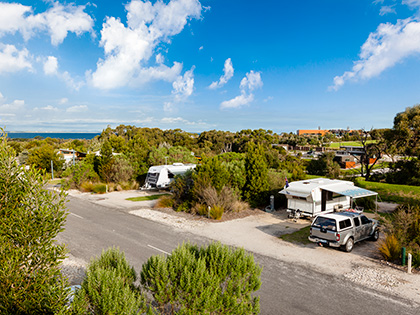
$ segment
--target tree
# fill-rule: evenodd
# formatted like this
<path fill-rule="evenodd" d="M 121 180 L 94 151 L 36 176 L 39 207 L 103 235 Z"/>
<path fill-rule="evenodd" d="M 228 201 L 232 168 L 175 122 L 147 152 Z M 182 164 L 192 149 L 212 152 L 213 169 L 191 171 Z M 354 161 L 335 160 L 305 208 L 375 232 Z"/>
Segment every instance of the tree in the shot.
<path fill-rule="evenodd" d="M 265 158 L 264 148 L 260 145 L 256 145 L 252 142 L 250 142 L 247 149 L 245 165 L 246 175 L 246 181 L 244 186 L 244 190 L 243 194 L 246 200 L 250 201 L 250 204 L 255 206 L 260 204 L 264 202 L 268 188 L 268 180 L 267 182 L 268 170 Z"/>
<path fill-rule="evenodd" d="M 420 156 L 420 104 L 414 105 L 416 106 L 406 108 L 406 110 L 397 114 L 394 119 L 394 131 L 397 135 L 399 141 L 398 146 L 403 154 L 408 155 Z"/>
<path fill-rule="evenodd" d="M 157 305 L 158 310 L 165 314 L 259 314 L 259 297 L 253 297 L 251 294 L 259 289 L 261 285 L 260 277 L 262 269 L 259 265 L 255 263 L 252 255 L 247 253 L 242 249 L 233 249 L 219 243 L 212 243 L 205 247 L 200 247 L 186 243 L 180 246 L 168 256 L 153 256 L 142 266 L 141 277 L 142 287 L 153 295 L 153 304 Z"/>
<path fill-rule="evenodd" d="M 32 149 L 29 154 L 29 156 L 26 162 L 36 168 L 44 170 L 51 173 L 51 161 L 53 162 L 53 166 L 55 171 L 61 171 L 64 163 L 64 160 L 57 154 L 55 150 L 50 144 L 45 144 L 37 148 Z"/>
<path fill-rule="evenodd" d="M 370 134 L 372 131 L 367 133 L 364 129 L 358 134 L 358 139 L 362 146 L 365 153 L 359 156 L 355 156 L 357 157 L 361 165 L 360 173 L 361 171 L 361 176 L 364 176 L 366 180 L 369 180 L 371 173 L 371 171 L 376 163 L 381 158 L 384 151 L 383 141 L 370 142 Z"/>
<path fill-rule="evenodd" d="M 57 314 L 65 310 L 68 294 L 67 281 L 61 274 L 59 267 L 60 262 L 65 256 L 65 250 L 64 246 L 56 244 L 54 240 L 58 233 L 63 230 L 66 214 L 64 209 L 66 200 L 64 192 L 56 193 L 45 189 L 41 171 L 33 169 L 27 170 L 17 164 L 14 150 L 7 145 L 6 137 L 4 133 L 0 138 L 0 269 L 0 314 Z"/>
<path fill-rule="evenodd" d="M 220 161 L 217 156 L 210 158 L 203 158 L 201 164 L 197 167 L 196 172 L 194 179 L 196 182 L 209 184 L 215 188 L 219 193 L 225 185 L 229 185 L 230 176 L 228 171 L 226 167 Z"/>

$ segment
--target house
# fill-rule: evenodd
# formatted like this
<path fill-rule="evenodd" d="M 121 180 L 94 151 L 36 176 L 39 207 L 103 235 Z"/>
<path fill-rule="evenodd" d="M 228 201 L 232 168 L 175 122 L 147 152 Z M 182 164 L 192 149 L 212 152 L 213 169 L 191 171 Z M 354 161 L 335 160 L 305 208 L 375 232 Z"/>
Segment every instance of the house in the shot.
<path fill-rule="evenodd" d="M 379 195 L 375 192 L 354 186 L 354 183 L 350 181 L 338 180 L 323 178 L 317 178 L 313 179 L 292 182 L 284 187 L 285 188 L 278 193 L 286 195 L 287 201 L 287 211 L 290 212 L 301 211 L 302 215 L 312 217 L 321 213 L 324 213 L 338 211 L 342 209 L 352 209 L 355 207 L 354 200 L 358 198 Z"/>
<path fill-rule="evenodd" d="M 78 161 L 86 157 L 86 153 L 80 152 L 70 149 L 59 149 L 58 154 L 61 154 L 63 157 L 66 163 L 67 164 L 71 164 L 76 161 Z"/>

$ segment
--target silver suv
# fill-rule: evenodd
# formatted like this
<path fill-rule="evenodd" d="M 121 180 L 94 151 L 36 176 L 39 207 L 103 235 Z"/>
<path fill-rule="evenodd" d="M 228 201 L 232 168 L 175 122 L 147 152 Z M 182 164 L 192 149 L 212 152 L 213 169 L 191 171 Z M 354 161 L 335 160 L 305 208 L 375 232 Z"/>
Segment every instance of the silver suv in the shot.
<path fill-rule="evenodd" d="M 356 242 L 370 238 L 372 240 L 377 241 L 379 238 L 379 224 L 377 220 L 367 218 L 364 214 L 355 212 L 344 211 L 340 212 L 318 215 L 311 224 L 309 240 L 323 246 L 342 247 L 345 251 L 350 252 L 353 248 Z"/>

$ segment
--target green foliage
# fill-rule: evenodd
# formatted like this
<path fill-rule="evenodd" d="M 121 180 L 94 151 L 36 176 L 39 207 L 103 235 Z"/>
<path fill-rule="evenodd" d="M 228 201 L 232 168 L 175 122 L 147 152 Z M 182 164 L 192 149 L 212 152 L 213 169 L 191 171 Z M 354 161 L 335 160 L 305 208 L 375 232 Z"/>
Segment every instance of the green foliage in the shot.
<path fill-rule="evenodd" d="M 94 182 L 99 181 L 99 176 L 94 170 L 94 166 L 86 161 L 82 161 L 70 167 L 65 170 L 62 174 L 62 176 L 67 178 L 63 182 L 63 187 L 67 189 L 71 188 L 72 189 L 80 189 L 83 183 L 90 182 Z"/>
<path fill-rule="evenodd" d="M 87 269 L 87 275 L 82 284 L 80 289 L 76 292 L 74 300 L 71 306 L 71 313 L 76 314 L 137 314 L 141 311 L 145 311 L 145 303 L 144 298 L 141 293 L 134 285 L 136 278 L 135 270 L 127 263 L 124 253 L 115 248 L 111 248 L 106 251 L 103 251 L 100 257 L 92 260 Z"/>
<path fill-rule="evenodd" d="M 259 289 L 261 285 L 260 277 L 262 269 L 255 263 L 252 255 L 247 253 L 242 249 L 233 249 L 219 243 L 213 243 L 205 247 L 200 248 L 194 245 L 186 244 L 181 245 L 168 256 L 153 256 L 142 266 L 141 277 L 141 282 L 144 287 L 153 297 L 153 303 L 157 305 L 157 309 L 162 313 L 179 314 L 254 314 L 259 313 L 259 297 L 253 297 L 251 294 Z"/>
<path fill-rule="evenodd" d="M 260 145 L 256 145 L 251 141 L 248 146 L 245 165 L 246 171 L 246 182 L 243 191 L 243 195 L 250 204 L 255 206 L 264 203 L 266 200 L 268 188 L 268 183 L 267 179 L 268 173 L 268 169 L 265 161 L 264 148 Z"/>
<path fill-rule="evenodd" d="M 178 146 L 162 146 L 158 148 L 152 148 L 149 153 L 148 158 L 148 165 L 160 165 L 178 163 L 196 163 L 196 158 L 191 153 L 191 151 L 184 147 Z"/>
<path fill-rule="evenodd" d="M 0 139 L 0 273 L 0 314 L 56 314 L 64 311 L 68 296 L 67 281 L 61 274 L 59 267 L 60 262 L 65 256 L 64 246 L 57 245 L 54 240 L 58 233 L 63 230 L 66 214 L 64 209 L 65 205 L 65 196 L 64 192 L 54 193 L 45 189 L 41 172 L 33 169 L 27 170 L 17 164 L 14 151 L 7 146 L 6 136 L 3 134 Z"/>
<path fill-rule="evenodd" d="M 171 208 L 175 205 L 174 204 L 172 197 L 167 195 L 164 195 L 159 198 L 155 206 L 157 208 Z"/>
<path fill-rule="evenodd" d="M 120 183 L 123 182 L 128 182 L 132 179 L 134 174 L 134 170 L 131 164 L 127 158 L 123 156 L 116 156 L 113 160 L 108 169 L 107 170 L 106 178 L 108 179 L 108 182 Z"/>
<path fill-rule="evenodd" d="M 392 234 L 388 234 L 385 240 L 381 242 L 379 249 L 379 250 L 381 254 L 384 258 L 385 260 L 395 262 L 400 259 L 401 251 L 401 246 L 397 238 Z"/>
<path fill-rule="evenodd" d="M 228 185 L 230 180 L 230 175 L 225 165 L 221 163 L 221 162 L 217 157 L 209 158 L 204 157 L 200 165 L 196 168 L 196 172 L 193 180 L 201 184 L 204 183 L 209 184 L 213 187 L 219 192 L 220 192 L 222 188 Z"/>
<path fill-rule="evenodd" d="M 53 161 L 53 167 L 55 171 L 59 171 L 63 169 L 64 160 L 59 157 L 61 156 L 57 154 L 53 146 L 45 144 L 37 148 L 32 149 L 30 152 L 26 163 L 32 166 L 37 169 L 41 169 L 48 172 L 51 172 L 51 161 Z"/>
<path fill-rule="evenodd" d="M 314 159 L 309 162 L 307 169 L 308 174 L 313 175 L 325 176 L 329 178 L 339 178 L 340 172 L 340 166 L 334 160 L 333 162 L 334 154 L 332 153 L 323 153 L 318 159 Z"/>
<path fill-rule="evenodd" d="M 385 258 L 391 260 L 396 260 L 395 256 L 400 257 L 393 251 L 400 252 L 402 247 L 406 247 L 408 252 L 412 252 L 415 256 L 420 250 L 420 206 L 416 205 L 416 206 L 406 204 L 398 207 L 389 219 L 385 220 L 385 227 L 387 235 L 387 241 L 380 247 L 380 251 Z M 393 247 L 399 247 L 398 250 Z"/>
<path fill-rule="evenodd" d="M 107 192 L 107 186 L 106 184 L 98 183 L 96 184 L 94 184 L 92 190 L 93 193 L 103 194 Z"/>
<path fill-rule="evenodd" d="M 221 206 L 215 205 L 211 207 L 210 212 L 210 217 L 213 219 L 217 220 L 221 220 L 222 216 L 224 212 L 224 208 Z"/>
<path fill-rule="evenodd" d="M 193 172 L 188 170 L 185 174 L 176 176 L 174 180 L 170 185 L 170 189 L 172 193 L 173 204 L 175 209 L 178 209 L 181 204 L 184 204 L 183 209 L 188 208 L 188 206 L 193 200 L 193 187 L 194 183 L 193 178 Z"/>

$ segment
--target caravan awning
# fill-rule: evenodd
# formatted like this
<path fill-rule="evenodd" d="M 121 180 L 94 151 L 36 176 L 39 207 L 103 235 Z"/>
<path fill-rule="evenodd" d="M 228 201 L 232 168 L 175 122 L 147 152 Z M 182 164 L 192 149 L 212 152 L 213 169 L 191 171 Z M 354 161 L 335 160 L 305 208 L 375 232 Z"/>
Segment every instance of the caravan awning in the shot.
<path fill-rule="evenodd" d="M 321 189 L 335 193 L 346 196 L 349 196 L 354 199 L 359 198 L 378 195 L 378 193 L 362 188 L 345 184 L 339 184 L 335 185 L 329 185 L 324 187 L 320 187 Z"/>
<path fill-rule="evenodd" d="M 286 189 L 284 189 L 278 192 L 281 194 L 288 195 L 298 197 L 306 198 L 311 195 L 309 194 L 311 193 L 303 192 L 289 191 Z"/>

